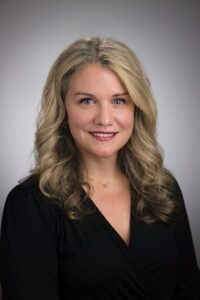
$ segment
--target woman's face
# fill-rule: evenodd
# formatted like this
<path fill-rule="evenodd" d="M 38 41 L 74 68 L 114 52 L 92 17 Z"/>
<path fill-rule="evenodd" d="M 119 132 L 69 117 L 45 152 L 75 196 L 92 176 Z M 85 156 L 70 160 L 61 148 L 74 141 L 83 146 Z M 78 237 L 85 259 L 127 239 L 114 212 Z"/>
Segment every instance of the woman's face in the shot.
<path fill-rule="evenodd" d="M 65 103 L 68 119 L 69 128 L 76 144 L 80 152 L 83 157 L 93 158 L 108 157 L 116 157 L 118 152 L 127 142 L 131 136 L 134 124 L 134 105 L 129 96 L 125 88 L 115 73 L 97 63 L 89 64 L 74 73 L 70 79 L 68 92 L 66 96 Z"/>

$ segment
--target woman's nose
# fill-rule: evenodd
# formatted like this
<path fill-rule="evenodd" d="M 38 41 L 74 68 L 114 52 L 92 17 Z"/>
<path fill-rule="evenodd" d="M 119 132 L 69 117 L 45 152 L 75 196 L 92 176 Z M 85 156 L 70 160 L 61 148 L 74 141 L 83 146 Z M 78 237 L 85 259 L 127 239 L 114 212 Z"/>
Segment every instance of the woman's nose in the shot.
<path fill-rule="evenodd" d="M 99 105 L 99 106 L 96 113 L 95 120 L 95 124 L 101 126 L 111 126 L 113 123 L 113 115 L 112 108 L 109 103 L 105 103 L 101 105 Z"/>

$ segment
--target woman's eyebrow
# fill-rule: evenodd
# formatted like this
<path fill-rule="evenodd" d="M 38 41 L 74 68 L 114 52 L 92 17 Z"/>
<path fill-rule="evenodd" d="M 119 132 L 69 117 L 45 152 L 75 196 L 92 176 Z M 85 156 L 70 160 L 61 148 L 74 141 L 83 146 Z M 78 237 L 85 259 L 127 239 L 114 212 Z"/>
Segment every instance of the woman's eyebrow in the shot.
<path fill-rule="evenodd" d="M 78 92 L 74 94 L 77 95 L 84 95 L 92 97 L 94 97 L 96 96 L 90 93 L 84 92 Z M 121 93 L 113 94 L 112 97 L 127 96 L 128 96 L 130 95 L 126 92 Z"/>
<path fill-rule="evenodd" d="M 82 92 L 78 92 L 74 94 L 77 95 L 84 95 L 92 97 L 96 96 L 90 93 Z"/>
<path fill-rule="evenodd" d="M 129 96 L 130 95 L 126 92 L 122 93 L 114 94 L 113 97 L 125 96 Z"/>

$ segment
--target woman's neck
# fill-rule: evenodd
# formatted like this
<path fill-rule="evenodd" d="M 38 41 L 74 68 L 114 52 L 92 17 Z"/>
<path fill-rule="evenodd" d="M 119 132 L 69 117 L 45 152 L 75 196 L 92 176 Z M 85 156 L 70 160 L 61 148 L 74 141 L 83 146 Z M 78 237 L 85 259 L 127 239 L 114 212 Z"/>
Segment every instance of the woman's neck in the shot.
<path fill-rule="evenodd" d="M 115 177 L 116 176 L 121 173 L 118 165 L 117 164 L 117 159 L 113 157 L 109 157 L 111 158 L 103 158 L 91 159 L 84 158 L 83 163 L 83 177 L 88 178 L 93 178 L 97 180 L 102 180 L 102 179 L 106 181 L 108 178 L 108 180 Z"/>

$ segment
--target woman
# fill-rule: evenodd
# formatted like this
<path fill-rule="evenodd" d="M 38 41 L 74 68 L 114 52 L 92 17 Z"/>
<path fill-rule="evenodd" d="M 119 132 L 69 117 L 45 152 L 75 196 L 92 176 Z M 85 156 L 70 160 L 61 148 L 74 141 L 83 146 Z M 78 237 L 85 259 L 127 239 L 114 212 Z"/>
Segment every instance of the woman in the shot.
<path fill-rule="evenodd" d="M 111 39 L 87 38 L 76 41 L 60 55 L 52 67 L 45 85 L 36 135 L 36 165 L 30 177 L 13 189 L 8 196 L 4 210 L 1 237 L 1 277 L 3 293 L 3 299 L 29 299 L 55 300 L 62 299 L 123 299 L 199 299 L 199 274 L 186 212 L 180 188 L 170 172 L 164 168 L 162 155 L 155 137 L 156 123 L 156 109 L 149 82 L 146 75 L 134 53 L 126 45 Z"/>

